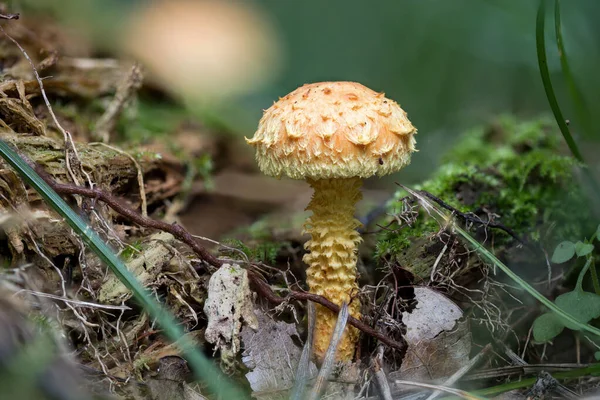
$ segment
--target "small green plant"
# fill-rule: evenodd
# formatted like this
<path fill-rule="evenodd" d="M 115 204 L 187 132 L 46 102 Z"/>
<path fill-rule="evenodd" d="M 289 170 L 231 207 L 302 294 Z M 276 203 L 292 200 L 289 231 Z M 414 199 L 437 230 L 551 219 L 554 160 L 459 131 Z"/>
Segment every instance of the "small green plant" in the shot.
<path fill-rule="evenodd" d="M 138 240 L 137 240 L 132 243 L 126 246 L 123 250 L 120 255 L 122 259 L 122 260 L 126 262 L 131 260 L 135 255 L 140 253 L 142 250 L 142 241 Z"/>
<path fill-rule="evenodd" d="M 224 252 L 230 257 L 240 259 L 240 252 L 244 253 L 248 260 L 262 262 L 269 264 L 274 264 L 278 253 L 281 248 L 286 242 L 275 242 L 266 240 L 262 240 L 255 244 L 256 245 L 249 246 L 240 240 L 236 239 L 229 239 L 224 242 L 225 244 L 231 247 L 233 251 L 228 251 Z"/>
<path fill-rule="evenodd" d="M 585 259 L 585 264 L 580 272 L 574 289 L 557 297 L 554 303 L 561 309 L 583 324 L 587 323 L 593 319 L 600 317 L 600 287 L 594 263 L 594 240 L 600 240 L 600 225 L 590 240 L 574 242 L 564 241 L 557 245 L 552 256 L 552 262 L 557 264 L 564 263 L 575 257 Z M 555 313 L 547 312 L 538 317 L 533 323 L 533 337 L 538 342 L 546 342 L 551 340 L 561 333 L 565 327 L 574 330 L 579 330 L 579 327 L 565 320 Z M 583 279 L 590 269 L 593 285 L 596 293 L 588 292 L 583 290 Z"/>
<path fill-rule="evenodd" d="M 212 157 L 209 153 L 205 153 L 197 157 L 193 162 L 193 166 L 198 175 L 203 179 L 204 185 L 207 190 L 211 190 L 214 189 L 214 182 L 212 174 L 213 173 L 214 165 Z"/>

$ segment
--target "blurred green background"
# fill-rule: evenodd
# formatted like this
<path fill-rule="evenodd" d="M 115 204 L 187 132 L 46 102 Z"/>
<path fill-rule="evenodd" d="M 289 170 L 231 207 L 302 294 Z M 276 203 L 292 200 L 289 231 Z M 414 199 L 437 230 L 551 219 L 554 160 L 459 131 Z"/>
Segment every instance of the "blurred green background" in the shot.
<path fill-rule="evenodd" d="M 268 76 L 258 86 L 229 98 L 214 108 L 232 123 L 238 136 L 251 136 L 262 111 L 275 100 L 308 81 L 345 80 L 357 81 L 398 101 L 419 130 L 418 143 L 419 153 L 414 156 L 412 165 L 393 178 L 412 181 L 426 177 L 442 155 L 456 140 L 457 134 L 472 126 L 490 121 L 499 114 L 510 113 L 522 117 L 536 116 L 550 112 L 538 72 L 535 43 L 535 20 L 538 0 L 388 0 L 382 1 L 322 0 L 247 0 L 236 3 L 262 15 L 277 48 L 277 65 L 264 64 Z M 8 3 L 15 9 L 29 10 L 56 15 L 79 32 L 100 41 L 100 47 L 113 51 L 121 45 L 130 16 L 139 14 L 150 2 L 138 0 L 14 0 Z M 596 0 L 562 1 L 563 36 L 574 75 L 592 111 L 600 98 L 600 79 L 597 70 L 600 59 L 600 3 Z M 549 64 L 560 103 L 567 118 L 573 118 L 570 100 L 562 78 L 554 33 L 551 6 L 547 18 L 547 44 Z M 598 147 L 583 145 L 595 139 L 581 135 L 577 120 L 570 125 L 582 149 L 587 149 L 588 160 L 594 158 Z M 219 37 L 197 37 L 190 41 L 213 41 Z M 234 114 L 224 114 L 226 109 L 236 109 Z M 599 127 L 596 115 L 592 126 Z"/>

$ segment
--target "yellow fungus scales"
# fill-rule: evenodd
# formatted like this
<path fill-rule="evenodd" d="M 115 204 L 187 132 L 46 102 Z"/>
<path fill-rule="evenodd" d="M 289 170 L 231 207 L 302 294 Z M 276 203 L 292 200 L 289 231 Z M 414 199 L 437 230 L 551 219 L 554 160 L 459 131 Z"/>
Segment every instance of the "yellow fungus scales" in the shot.
<path fill-rule="evenodd" d="M 294 179 L 306 179 L 315 191 L 307 209 L 313 212 L 305 224 L 305 231 L 312 237 L 305 245 L 307 252 L 303 260 L 308 265 L 307 282 L 311 293 L 322 295 L 336 304 L 349 303 L 351 315 L 360 319 L 360 306 L 356 276 L 357 247 L 361 239 L 356 229 L 360 224 L 354 217 L 355 205 L 361 198 L 361 179 L 376 175 L 381 176 L 395 172 L 409 163 L 411 154 L 415 149 L 415 128 L 397 103 L 357 82 L 324 82 L 304 85 L 282 98 L 265 111 L 253 138 L 245 140 L 255 147 L 257 163 L 264 174 L 280 178 L 283 174 Z M 338 316 L 322 306 L 317 306 L 314 350 L 319 361 L 326 351 Z M 338 349 L 337 358 L 344 361 L 352 359 L 359 333 L 354 327 L 347 327 Z"/>

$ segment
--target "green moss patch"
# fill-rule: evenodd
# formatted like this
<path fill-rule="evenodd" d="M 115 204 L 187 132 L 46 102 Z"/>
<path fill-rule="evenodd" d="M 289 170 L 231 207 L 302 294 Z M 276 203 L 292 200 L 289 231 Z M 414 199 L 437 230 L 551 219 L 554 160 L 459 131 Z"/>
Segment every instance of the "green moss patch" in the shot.
<path fill-rule="evenodd" d="M 413 188 L 431 193 L 458 210 L 465 213 L 472 212 L 487 221 L 490 216 L 528 241 L 542 241 L 551 247 L 561 240 L 582 237 L 588 224 L 586 212 L 589 206 L 576 177 L 577 163 L 572 157 L 562 154 L 561 139 L 550 119 L 542 119 L 522 122 L 510 117 L 502 117 L 490 127 L 482 127 L 466 132 L 462 139 L 443 159 L 443 163 L 430 179 Z M 409 250 L 416 244 L 424 248 L 430 245 L 431 240 L 440 230 L 439 224 L 421 213 L 411 226 L 404 225 L 400 230 L 382 232 L 377 244 L 376 257 L 400 261 L 403 266 L 415 264 L 415 251 L 423 253 L 422 249 Z M 486 240 L 496 246 L 503 246 L 515 240 L 506 233 L 499 230 L 488 230 Z M 388 206 L 388 213 L 397 214 L 402 210 L 402 199 L 408 195 L 405 190 L 399 190 Z M 429 261 L 419 270 L 413 272 L 420 276 L 426 275 Z"/>

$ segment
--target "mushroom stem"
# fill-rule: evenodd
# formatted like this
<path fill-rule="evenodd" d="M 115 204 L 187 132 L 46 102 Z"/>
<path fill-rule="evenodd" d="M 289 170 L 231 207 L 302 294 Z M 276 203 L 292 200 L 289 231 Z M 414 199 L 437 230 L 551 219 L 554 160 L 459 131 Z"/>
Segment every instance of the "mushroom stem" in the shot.
<path fill-rule="evenodd" d="M 311 234 L 311 240 L 306 242 L 305 247 L 308 252 L 303 259 L 308 266 L 307 273 L 307 281 L 311 293 L 321 295 L 338 305 L 345 301 L 349 304 L 349 311 L 353 317 L 360 318 L 360 300 L 351 298 L 359 293 L 356 278 L 357 247 L 361 239 L 356 229 L 361 223 L 354 218 L 355 205 L 363 197 L 360 190 L 362 183 L 361 178 L 331 178 L 333 179 L 307 180 L 314 190 L 313 198 L 306 209 L 313 212 L 304 225 L 304 232 Z M 329 310 L 317 304 L 316 313 L 316 323 L 314 333 L 314 350 L 318 361 L 322 359 L 328 347 L 331 336 L 336 324 L 337 316 Z M 348 326 L 338 347 L 337 360 L 348 361 L 352 359 L 358 337 L 358 329 Z"/>

